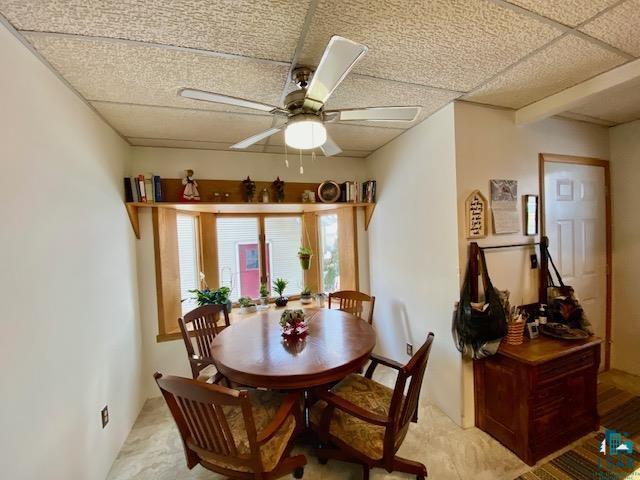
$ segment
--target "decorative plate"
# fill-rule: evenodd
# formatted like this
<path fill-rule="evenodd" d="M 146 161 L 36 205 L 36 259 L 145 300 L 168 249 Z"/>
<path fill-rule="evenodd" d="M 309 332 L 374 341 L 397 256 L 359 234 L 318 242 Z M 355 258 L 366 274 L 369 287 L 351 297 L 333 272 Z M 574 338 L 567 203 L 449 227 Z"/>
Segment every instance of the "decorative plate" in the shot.
<path fill-rule="evenodd" d="M 318 196 L 321 201 L 325 203 L 333 203 L 337 201 L 340 197 L 341 191 L 340 186 L 334 181 L 329 180 L 320 184 L 318 188 Z"/>

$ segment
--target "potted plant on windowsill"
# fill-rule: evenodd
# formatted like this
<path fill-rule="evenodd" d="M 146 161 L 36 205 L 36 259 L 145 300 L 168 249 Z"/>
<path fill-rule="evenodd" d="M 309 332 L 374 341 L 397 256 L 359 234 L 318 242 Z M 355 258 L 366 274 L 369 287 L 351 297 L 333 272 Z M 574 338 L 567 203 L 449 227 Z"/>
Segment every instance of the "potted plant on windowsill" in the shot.
<path fill-rule="evenodd" d="M 269 301 L 269 291 L 267 287 L 266 283 L 261 283 L 260 289 L 259 294 L 260 292 L 260 303 L 263 307 L 264 306 L 268 305 Z"/>
<path fill-rule="evenodd" d="M 273 283 L 273 287 L 274 291 L 278 294 L 278 296 L 275 301 L 276 306 L 281 307 L 286 306 L 288 302 L 288 298 L 283 296 L 283 294 L 288 284 L 286 280 L 281 278 L 277 278 Z"/>
<path fill-rule="evenodd" d="M 211 290 L 208 288 L 191 290 L 189 292 L 194 294 L 194 298 L 198 306 L 202 306 L 210 304 L 219 304 L 227 306 L 227 311 L 230 312 L 232 308 L 232 303 L 229 297 L 231 292 L 230 287 L 221 287 L 216 290 Z"/>
<path fill-rule="evenodd" d="M 309 287 L 305 286 L 305 288 L 301 291 L 301 295 L 300 298 L 301 304 L 308 304 L 312 303 L 313 300 L 312 293 Z"/>
<path fill-rule="evenodd" d="M 245 314 L 254 313 L 258 310 L 255 303 L 250 297 L 241 297 L 237 300 L 240 308 L 239 311 L 240 314 Z"/>
<path fill-rule="evenodd" d="M 312 250 L 307 247 L 301 246 L 298 251 L 298 255 L 302 269 L 305 270 L 309 270 L 310 266 L 310 261 L 313 254 Z"/>

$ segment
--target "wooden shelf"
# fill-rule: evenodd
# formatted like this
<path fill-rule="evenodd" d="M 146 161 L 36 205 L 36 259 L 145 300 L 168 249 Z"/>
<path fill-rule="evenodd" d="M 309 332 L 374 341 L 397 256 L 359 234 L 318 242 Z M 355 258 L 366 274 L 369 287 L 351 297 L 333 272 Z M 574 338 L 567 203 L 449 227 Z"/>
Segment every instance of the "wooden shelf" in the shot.
<path fill-rule="evenodd" d="M 282 214 L 289 214 L 328 211 L 343 208 L 363 208 L 365 215 L 365 231 L 368 227 L 375 208 L 375 203 L 258 203 L 197 202 L 148 202 L 129 202 L 125 204 L 136 238 L 140 237 L 138 208 L 164 208 L 182 211 L 229 214 L 257 214 L 261 213 Z"/>

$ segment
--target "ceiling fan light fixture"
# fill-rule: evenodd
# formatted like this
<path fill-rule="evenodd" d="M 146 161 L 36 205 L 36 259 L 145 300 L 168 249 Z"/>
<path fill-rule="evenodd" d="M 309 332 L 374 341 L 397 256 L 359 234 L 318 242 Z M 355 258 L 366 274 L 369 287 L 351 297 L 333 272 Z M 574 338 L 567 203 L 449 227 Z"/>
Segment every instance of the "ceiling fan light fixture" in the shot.
<path fill-rule="evenodd" d="M 289 147 L 302 150 L 318 148 L 326 142 L 327 138 L 327 132 L 322 122 L 317 116 L 309 114 L 302 114 L 291 118 L 284 131 L 285 142 Z"/>

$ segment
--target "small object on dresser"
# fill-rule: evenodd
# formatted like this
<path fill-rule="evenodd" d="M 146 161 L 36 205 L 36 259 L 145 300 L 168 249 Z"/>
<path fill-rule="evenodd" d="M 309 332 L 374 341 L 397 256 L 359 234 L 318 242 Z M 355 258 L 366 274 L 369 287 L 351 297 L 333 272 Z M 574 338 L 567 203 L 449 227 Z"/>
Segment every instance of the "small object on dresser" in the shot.
<path fill-rule="evenodd" d="M 254 202 L 255 198 L 256 184 L 248 175 L 247 178 L 242 181 L 242 185 L 244 190 L 245 201 L 248 203 Z"/>
<path fill-rule="evenodd" d="M 285 193 L 284 189 L 285 185 L 285 182 L 281 180 L 278 175 L 278 177 L 272 182 L 272 186 L 274 190 L 275 194 L 275 202 L 280 203 L 284 202 L 285 197 Z"/>
<path fill-rule="evenodd" d="M 264 203 L 270 203 L 270 199 L 268 190 L 265 187 L 261 192 L 261 202 Z"/>
<path fill-rule="evenodd" d="M 527 323 L 527 333 L 529 337 L 529 338 L 534 339 L 538 337 L 539 335 L 539 325 L 537 320 L 535 320 L 535 321 Z"/>
<path fill-rule="evenodd" d="M 185 177 L 182 181 L 183 189 L 181 197 L 181 201 L 199 201 L 200 199 L 197 182 L 193 179 L 194 171 L 190 169 L 185 171 Z"/>

